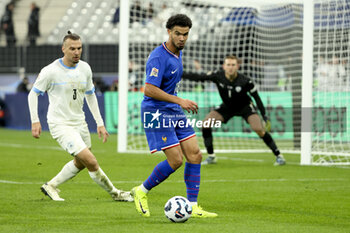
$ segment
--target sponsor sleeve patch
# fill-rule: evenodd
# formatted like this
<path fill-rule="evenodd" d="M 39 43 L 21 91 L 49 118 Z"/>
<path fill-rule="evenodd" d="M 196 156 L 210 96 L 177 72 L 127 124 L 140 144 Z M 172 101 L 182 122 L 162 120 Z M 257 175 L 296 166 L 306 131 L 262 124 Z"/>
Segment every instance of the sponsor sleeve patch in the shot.
<path fill-rule="evenodd" d="M 153 67 L 151 71 L 150 76 L 158 77 L 158 74 L 159 70 L 157 68 Z"/>

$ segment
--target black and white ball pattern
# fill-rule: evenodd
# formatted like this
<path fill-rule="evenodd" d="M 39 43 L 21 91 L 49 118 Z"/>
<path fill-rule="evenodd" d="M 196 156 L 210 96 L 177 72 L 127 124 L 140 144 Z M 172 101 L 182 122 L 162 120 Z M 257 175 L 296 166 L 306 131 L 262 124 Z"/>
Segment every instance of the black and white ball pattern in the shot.
<path fill-rule="evenodd" d="M 192 207 L 189 201 L 185 198 L 181 196 L 175 196 L 171 198 L 170 198 L 165 205 L 164 209 L 165 215 L 170 221 L 175 222 L 186 222 L 190 217 L 192 213 Z"/>

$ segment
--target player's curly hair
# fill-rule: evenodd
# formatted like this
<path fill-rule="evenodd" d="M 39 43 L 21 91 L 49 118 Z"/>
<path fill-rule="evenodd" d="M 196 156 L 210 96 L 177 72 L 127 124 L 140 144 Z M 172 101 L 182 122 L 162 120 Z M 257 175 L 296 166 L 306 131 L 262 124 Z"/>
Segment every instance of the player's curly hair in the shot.
<path fill-rule="evenodd" d="M 182 14 L 177 14 L 172 16 L 171 16 L 168 20 L 166 24 L 166 28 L 168 29 L 172 29 L 174 26 L 187 27 L 191 28 L 192 26 L 192 22 L 190 18 L 186 15 Z"/>
<path fill-rule="evenodd" d="M 80 40 L 80 36 L 78 34 L 72 33 L 70 30 L 69 32 L 68 30 L 67 35 L 64 36 L 63 41 L 64 43 L 67 39 L 76 40 Z"/>

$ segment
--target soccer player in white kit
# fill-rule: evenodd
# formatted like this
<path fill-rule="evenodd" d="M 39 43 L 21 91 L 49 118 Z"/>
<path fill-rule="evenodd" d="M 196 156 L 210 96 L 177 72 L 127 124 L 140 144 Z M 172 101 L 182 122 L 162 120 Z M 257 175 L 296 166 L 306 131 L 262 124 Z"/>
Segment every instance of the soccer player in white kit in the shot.
<path fill-rule="evenodd" d="M 69 32 L 63 39 L 62 51 L 65 57 L 56 60 L 52 63 L 42 69 L 35 82 L 33 87 L 28 96 L 28 100 L 32 125 L 32 136 L 39 139 L 41 132 L 41 125 L 38 116 L 38 96 L 47 92 L 49 97 L 49 105 L 47 117 L 50 132 L 52 136 L 60 145 L 65 150 L 75 158 L 67 163 L 55 177 L 41 187 L 42 192 L 50 197 L 53 201 L 65 201 L 59 196 L 57 186 L 72 178 L 86 167 L 91 178 L 112 196 L 115 201 L 133 201 L 133 197 L 127 192 L 115 188 L 112 183 L 100 167 L 95 157 L 90 150 L 91 144 L 90 135 L 83 110 L 84 97 L 86 99 L 89 108 L 97 124 L 97 132 L 100 138 L 103 137 L 103 143 L 105 143 L 109 135 L 104 126 L 103 120 L 100 114 L 97 99 L 94 92 L 94 87 L 92 81 L 92 72 L 88 63 L 80 60 L 82 49 L 82 44 L 79 35 Z"/>

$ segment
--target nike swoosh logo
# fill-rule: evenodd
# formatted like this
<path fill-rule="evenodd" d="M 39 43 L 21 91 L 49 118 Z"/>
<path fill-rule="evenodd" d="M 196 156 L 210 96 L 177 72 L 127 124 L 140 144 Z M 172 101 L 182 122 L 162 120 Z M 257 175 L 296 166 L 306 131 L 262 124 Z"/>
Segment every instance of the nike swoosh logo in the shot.
<path fill-rule="evenodd" d="M 176 214 L 181 215 L 179 216 L 183 217 L 185 216 L 178 211 L 176 211 Z"/>
<path fill-rule="evenodd" d="M 171 71 L 171 74 L 174 74 L 177 70 L 177 69 L 173 71 Z"/>
<path fill-rule="evenodd" d="M 142 207 L 142 205 L 139 199 L 139 203 L 142 213 L 144 213 L 144 214 L 148 211 L 145 211 Z"/>

